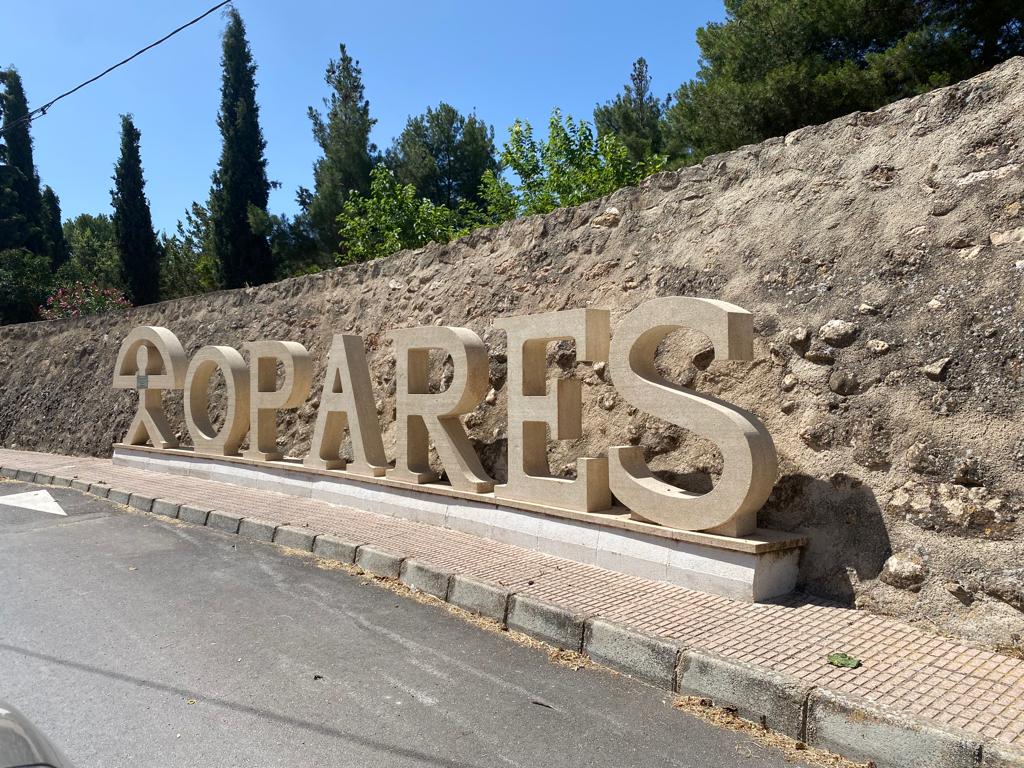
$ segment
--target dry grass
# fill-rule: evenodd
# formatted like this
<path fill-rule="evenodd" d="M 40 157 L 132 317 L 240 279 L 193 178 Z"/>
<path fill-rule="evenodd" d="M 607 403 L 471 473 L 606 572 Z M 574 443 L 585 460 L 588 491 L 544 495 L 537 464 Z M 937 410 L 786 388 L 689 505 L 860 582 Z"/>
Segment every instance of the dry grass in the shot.
<path fill-rule="evenodd" d="M 803 742 L 773 731 L 739 717 L 732 711 L 714 706 L 705 698 L 676 696 L 673 702 L 674 709 L 699 718 L 704 721 L 713 725 L 746 735 L 759 744 L 780 751 L 788 762 L 800 763 L 823 768 L 873 768 L 873 763 L 855 763 L 840 756 L 818 748 L 811 747 Z"/>

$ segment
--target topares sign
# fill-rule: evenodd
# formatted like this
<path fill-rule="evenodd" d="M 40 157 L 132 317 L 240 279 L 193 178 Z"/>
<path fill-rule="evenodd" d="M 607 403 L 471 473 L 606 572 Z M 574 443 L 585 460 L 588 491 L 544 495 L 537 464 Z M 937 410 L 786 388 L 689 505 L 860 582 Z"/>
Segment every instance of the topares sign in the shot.
<path fill-rule="evenodd" d="M 313 388 L 312 362 L 306 349 L 296 341 L 258 341 L 244 345 L 249 364 L 238 350 L 225 346 L 204 346 L 189 361 L 179 340 L 166 328 L 138 327 L 122 343 L 115 367 L 114 387 L 139 390 L 138 410 L 119 450 L 148 445 L 165 454 L 182 455 L 162 405 L 162 390 L 184 389 L 184 417 L 194 448 L 191 457 L 309 472 L 318 481 L 328 475 L 382 487 L 413 489 L 493 503 L 499 513 L 515 515 L 522 510 L 601 525 L 616 519 L 621 529 L 730 549 L 724 537 L 733 537 L 765 552 L 789 548 L 757 537 L 755 516 L 770 494 L 777 475 L 777 456 L 771 436 L 757 417 L 736 405 L 670 382 L 657 369 L 659 343 L 671 332 L 688 328 L 709 338 L 717 360 L 753 359 L 753 316 L 738 306 L 714 299 L 666 297 L 649 300 L 622 318 L 612 333 L 608 310 L 582 309 L 497 319 L 494 326 L 507 333 L 508 471 L 504 484 L 488 476 L 461 420 L 484 399 L 488 386 L 488 352 L 480 336 L 465 328 L 433 326 L 393 330 L 390 334 L 396 357 L 396 433 L 394 457 L 386 456 L 362 337 L 336 334 L 330 349 L 310 452 L 299 465 L 278 452 L 276 428 L 277 412 L 303 405 Z M 711 491 L 699 495 L 657 479 L 637 446 L 608 446 L 607 455 L 579 458 L 575 479 L 555 477 L 548 466 L 548 440 L 576 439 L 584 433 L 581 383 L 566 378 L 547 388 L 546 344 L 560 340 L 573 341 L 578 359 L 592 363 L 604 361 L 620 397 L 639 410 L 713 441 L 723 456 L 723 472 Z M 449 387 L 440 393 L 428 390 L 429 356 L 432 350 L 451 357 L 455 373 Z M 209 414 L 209 382 L 218 369 L 226 382 L 224 417 L 217 428 Z M 448 480 L 444 485 L 428 461 L 432 444 Z M 352 445 L 351 458 L 339 455 L 346 429 Z M 696 539 L 681 532 L 703 532 Z M 623 516 L 641 525 L 620 523 Z"/>

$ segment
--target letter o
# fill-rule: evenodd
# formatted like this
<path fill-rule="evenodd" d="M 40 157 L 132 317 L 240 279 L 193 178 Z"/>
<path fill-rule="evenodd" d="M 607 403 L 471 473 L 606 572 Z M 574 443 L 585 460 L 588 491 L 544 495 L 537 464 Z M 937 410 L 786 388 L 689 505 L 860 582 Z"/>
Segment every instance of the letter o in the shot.
<path fill-rule="evenodd" d="M 244 359 L 238 351 L 229 346 L 206 346 L 198 351 L 189 364 L 186 375 L 184 402 L 185 421 L 197 453 L 220 455 L 237 455 L 239 447 L 249 428 L 249 371 Z M 226 383 L 226 407 L 224 424 L 218 433 L 213 426 L 209 413 L 209 382 L 217 368 L 221 371 Z"/>

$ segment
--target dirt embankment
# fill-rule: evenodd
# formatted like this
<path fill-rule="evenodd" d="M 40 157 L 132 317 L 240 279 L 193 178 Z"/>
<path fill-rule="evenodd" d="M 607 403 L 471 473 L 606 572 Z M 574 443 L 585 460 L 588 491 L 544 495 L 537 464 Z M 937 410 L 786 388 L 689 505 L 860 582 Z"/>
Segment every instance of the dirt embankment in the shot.
<path fill-rule="evenodd" d="M 385 332 L 398 326 L 436 324 L 464 325 L 480 333 L 491 348 L 491 394 L 467 420 L 487 467 L 502 478 L 505 446 L 504 337 L 489 325 L 498 316 L 588 306 L 609 308 L 615 320 L 647 298 L 664 295 L 706 296 L 732 301 L 756 314 L 756 360 L 748 364 L 710 362 L 700 339 L 677 333 L 663 345 L 662 364 L 677 380 L 749 408 L 767 424 L 779 449 L 782 476 L 760 519 L 762 526 L 805 531 L 812 537 L 800 571 L 803 588 L 987 643 L 1024 645 L 1024 410 L 1021 405 L 1024 317 L 1019 297 L 1024 268 L 1024 60 L 1017 59 L 969 82 L 708 159 L 700 166 L 660 175 L 594 203 L 481 231 L 452 244 L 396 254 L 388 259 L 255 288 L 182 299 L 103 317 L 0 328 L 0 443 L 7 447 L 105 456 L 124 433 L 134 409 L 134 396 L 109 386 L 120 339 L 136 324 L 163 325 L 176 332 L 190 353 L 209 343 L 234 345 L 261 338 L 299 340 L 312 351 L 321 376 L 332 332 L 357 332 L 366 338 L 387 446 L 393 445 L 394 362 Z M 710 445 L 627 406 L 593 367 L 575 363 L 570 347 L 554 346 L 550 357 L 555 374 L 583 379 L 587 436 L 552 447 L 552 466 L 570 472 L 577 456 L 602 454 L 610 444 L 640 443 L 655 466 L 696 490 L 708 487 L 721 459 Z M 298 456 L 307 449 L 318 399 L 282 419 L 282 440 Z M 172 423 L 183 432 L 180 395 L 168 399 Z"/>

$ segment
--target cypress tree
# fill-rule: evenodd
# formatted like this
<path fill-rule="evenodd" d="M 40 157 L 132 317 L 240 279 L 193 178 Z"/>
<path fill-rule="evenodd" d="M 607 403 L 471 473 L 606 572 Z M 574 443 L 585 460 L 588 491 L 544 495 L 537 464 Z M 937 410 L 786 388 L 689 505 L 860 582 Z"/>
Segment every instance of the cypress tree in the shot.
<path fill-rule="evenodd" d="M 51 269 L 55 272 L 67 261 L 70 256 L 62 225 L 60 202 L 58 196 L 47 184 L 43 187 L 42 198 L 42 219 L 43 233 L 47 247 Z"/>
<path fill-rule="evenodd" d="M 38 254 L 46 252 L 42 228 L 42 209 L 40 184 L 34 163 L 32 142 L 27 118 L 29 110 L 21 78 L 16 69 L 0 70 L 0 84 L 4 89 L 0 101 L 0 112 L 3 116 L 3 162 L 6 166 L 0 179 L 5 188 L 0 194 L 4 199 L 3 204 L 7 218 L 3 225 L 8 232 L 3 239 L 12 241 L 6 247 L 24 247 Z"/>
<path fill-rule="evenodd" d="M 359 63 L 349 56 L 345 45 L 341 43 L 339 59 L 329 61 L 324 80 L 331 89 L 329 96 L 323 100 L 325 111 L 323 115 L 311 106 L 307 111 L 313 127 L 313 134 L 324 155 L 314 163 L 314 193 L 308 204 L 307 210 L 321 251 L 332 254 L 338 249 L 339 239 L 337 219 L 349 194 L 354 191 L 366 196 L 369 192 L 370 176 L 377 149 L 370 139 L 370 132 L 376 120 L 370 117 L 369 103 L 365 96 Z"/>
<path fill-rule="evenodd" d="M 219 264 L 224 286 L 230 288 L 263 283 L 273 279 L 274 267 L 269 243 L 265 235 L 253 229 L 254 214 L 266 219 L 270 185 L 267 177 L 264 138 L 259 125 L 256 99 L 255 66 L 240 15 L 233 7 L 228 13 L 228 23 L 223 36 L 221 104 L 217 122 L 222 136 L 222 150 L 217 170 L 214 174 L 210 197 L 213 252 Z"/>
<path fill-rule="evenodd" d="M 111 191 L 114 213 L 112 218 L 116 242 L 129 295 L 135 305 L 149 304 L 159 300 L 159 276 L 160 248 L 153 229 L 150 208 L 144 193 L 144 182 L 140 151 L 140 132 L 135 125 L 131 115 L 122 115 L 120 156 L 113 175 L 114 187 Z"/>

